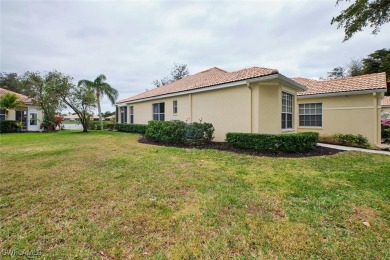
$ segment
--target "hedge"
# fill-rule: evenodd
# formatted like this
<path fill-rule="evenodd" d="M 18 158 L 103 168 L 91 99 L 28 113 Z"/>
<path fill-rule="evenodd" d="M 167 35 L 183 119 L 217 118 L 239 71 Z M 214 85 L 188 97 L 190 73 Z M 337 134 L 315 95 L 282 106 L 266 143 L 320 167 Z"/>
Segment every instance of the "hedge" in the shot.
<path fill-rule="evenodd" d="M 146 128 L 145 137 L 149 140 L 157 142 L 167 143 L 174 144 L 181 144 L 185 143 L 185 136 L 186 132 L 185 127 L 186 126 L 185 122 L 179 121 L 149 121 L 149 122 Z"/>
<path fill-rule="evenodd" d="M 187 124 L 186 127 L 186 143 L 190 145 L 200 145 L 210 143 L 213 138 L 213 134 L 215 130 L 212 124 L 210 123 L 201 123 L 193 122 L 195 123 Z"/>
<path fill-rule="evenodd" d="M 388 140 L 386 139 L 390 138 L 390 126 L 384 125 L 381 124 L 381 136 L 382 138 Z"/>
<path fill-rule="evenodd" d="M 3 120 L 1 121 L 0 122 L 0 133 L 9 133 L 16 132 L 17 127 L 16 126 L 16 121 L 10 120 Z"/>
<path fill-rule="evenodd" d="M 213 138 L 214 128 L 212 124 L 208 123 L 193 123 L 187 124 L 181 121 L 151 121 L 147 124 L 145 135 L 146 139 L 156 142 L 160 142 L 164 143 L 173 144 L 200 145 L 209 143 Z"/>
<path fill-rule="evenodd" d="M 349 146 L 365 148 L 369 148 L 371 146 L 370 145 L 367 138 L 359 134 L 358 135 L 348 134 L 335 134 L 333 135 L 326 135 L 322 136 L 319 138 L 320 142 L 332 144 Z"/>
<path fill-rule="evenodd" d="M 147 125 L 143 124 L 134 124 L 120 123 L 116 123 L 115 125 L 115 129 L 120 132 L 138 133 L 143 134 L 145 133 Z"/>
<path fill-rule="evenodd" d="M 88 129 L 91 130 L 100 130 L 100 122 L 98 121 L 89 121 L 88 125 Z M 112 130 L 114 129 L 115 125 L 116 124 L 110 121 L 103 121 L 103 129 Z"/>
<path fill-rule="evenodd" d="M 226 133 L 226 140 L 228 144 L 236 148 L 253 150 L 263 152 L 275 152 L 279 151 L 292 153 L 297 152 L 305 152 L 311 150 L 315 148 L 319 138 L 319 134 L 315 132 L 302 132 L 304 133 L 282 134 L 267 134 L 245 133 Z"/>

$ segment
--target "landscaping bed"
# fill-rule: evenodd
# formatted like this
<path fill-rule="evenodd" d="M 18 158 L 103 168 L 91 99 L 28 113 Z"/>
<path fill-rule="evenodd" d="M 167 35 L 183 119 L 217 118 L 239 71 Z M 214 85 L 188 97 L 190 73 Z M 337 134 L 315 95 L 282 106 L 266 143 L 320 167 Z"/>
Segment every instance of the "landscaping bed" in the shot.
<path fill-rule="evenodd" d="M 254 156 L 277 157 L 282 157 L 293 158 L 304 157 L 323 156 L 336 154 L 344 151 L 341 150 L 318 146 L 317 145 L 315 149 L 305 152 L 290 153 L 278 151 L 279 152 L 262 152 L 251 150 L 247 150 L 235 148 L 229 145 L 225 142 L 213 142 L 206 144 L 195 146 L 179 144 L 167 144 L 158 142 L 154 142 L 149 140 L 143 136 L 137 141 L 140 143 L 154 145 L 171 147 L 175 147 L 191 149 L 214 149 L 216 150 L 232 152 L 240 154 L 245 154 Z"/>

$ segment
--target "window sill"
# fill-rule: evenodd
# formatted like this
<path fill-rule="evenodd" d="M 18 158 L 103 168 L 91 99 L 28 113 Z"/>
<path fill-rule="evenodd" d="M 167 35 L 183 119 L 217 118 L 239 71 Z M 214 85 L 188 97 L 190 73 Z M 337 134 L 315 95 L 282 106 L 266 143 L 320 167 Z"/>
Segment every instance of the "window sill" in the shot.
<path fill-rule="evenodd" d="M 321 126 L 300 126 L 297 128 L 308 129 L 318 129 L 319 130 L 324 128 Z"/>
<path fill-rule="evenodd" d="M 285 132 L 293 132 L 296 130 L 294 129 L 283 129 L 280 131 Z"/>

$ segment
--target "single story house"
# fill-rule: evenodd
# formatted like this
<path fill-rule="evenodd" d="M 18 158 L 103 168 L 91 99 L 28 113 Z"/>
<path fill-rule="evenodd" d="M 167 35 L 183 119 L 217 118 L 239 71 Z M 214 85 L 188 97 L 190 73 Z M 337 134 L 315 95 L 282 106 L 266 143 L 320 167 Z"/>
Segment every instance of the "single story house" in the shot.
<path fill-rule="evenodd" d="M 298 104 L 299 108 L 298 113 L 299 119 L 298 132 L 305 131 L 315 131 L 320 133 L 320 135 L 329 135 L 337 133 L 348 134 L 360 134 L 366 137 L 372 145 L 376 145 L 381 143 L 381 101 L 387 89 L 386 73 L 375 73 L 366 75 L 342 78 L 331 80 L 315 80 L 303 78 L 294 78 L 292 79 L 307 87 L 306 91 L 298 93 Z"/>
<path fill-rule="evenodd" d="M 79 121 L 79 116 L 76 114 L 71 114 L 63 116 L 63 120 L 66 121 Z"/>
<path fill-rule="evenodd" d="M 383 98 L 381 102 L 381 107 L 382 119 L 390 119 L 390 96 L 387 96 L 383 97 Z"/>
<path fill-rule="evenodd" d="M 179 120 L 187 122 L 208 122 L 213 124 L 215 128 L 215 141 L 224 141 L 226 133 L 231 132 L 268 133 L 275 134 L 297 131 L 298 118 L 295 114 L 298 108 L 297 103 L 297 92 L 307 90 L 303 85 L 281 74 L 275 69 L 255 67 L 232 72 L 228 72 L 218 68 L 212 68 L 184 78 L 171 83 L 119 101 L 116 103 L 117 111 L 116 121 L 122 123 L 146 124 L 151 120 Z"/>
<path fill-rule="evenodd" d="M 11 93 L 16 95 L 20 101 L 24 102 L 24 106 L 15 109 L 11 109 L 7 110 L 3 109 L 0 110 L 0 120 L 14 120 L 18 122 L 22 122 L 24 131 L 42 131 L 40 126 L 43 119 L 43 114 L 41 109 L 33 103 L 32 99 L 24 95 L 2 88 L 0 88 L 0 97 L 7 93 Z"/>
<path fill-rule="evenodd" d="M 226 133 L 231 132 L 262 133 L 279 134 L 306 131 L 314 131 L 324 134 L 346 133 L 361 134 L 367 138 L 371 144 L 380 144 L 380 103 L 386 88 L 386 74 L 382 73 L 332 80 L 315 80 L 300 78 L 291 79 L 281 74 L 275 69 L 255 67 L 232 72 L 228 72 L 218 68 L 212 68 L 160 87 L 121 100 L 116 103 L 116 121 L 120 123 L 129 123 L 146 124 L 151 120 L 179 120 L 187 122 L 196 122 L 200 121 L 212 123 L 215 128 L 215 141 L 224 141 Z"/>

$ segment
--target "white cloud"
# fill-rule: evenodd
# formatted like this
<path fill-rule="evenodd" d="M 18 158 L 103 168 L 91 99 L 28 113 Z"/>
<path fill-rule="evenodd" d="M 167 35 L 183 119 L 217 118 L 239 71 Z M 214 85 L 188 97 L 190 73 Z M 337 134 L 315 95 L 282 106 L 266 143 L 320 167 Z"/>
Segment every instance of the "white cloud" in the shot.
<path fill-rule="evenodd" d="M 381 33 L 376 36 L 371 35 L 369 30 L 359 33 L 347 42 L 343 43 L 343 32 L 330 24 L 330 20 L 345 6 L 335 6 L 335 1 L 204 1 L 42 1 L 2 1 L 0 6 L 1 26 L 1 38 L 0 61 L 1 71 L 22 73 L 26 71 L 45 71 L 55 69 L 73 76 L 75 80 L 86 79 L 93 79 L 101 73 L 106 74 L 109 83 L 119 90 L 121 99 L 153 87 L 151 82 L 168 74 L 174 62 L 187 63 L 192 74 L 216 66 L 226 70 L 236 70 L 253 66 L 274 67 L 287 76 L 297 76 L 314 77 L 325 76 L 326 72 L 337 66 L 344 65 L 352 58 L 362 58 L 376 50 L 390 46 L 389 24 L 384 26 Z M 108 101 L 104 99 L 103 110 L 113 110 Z"/>

